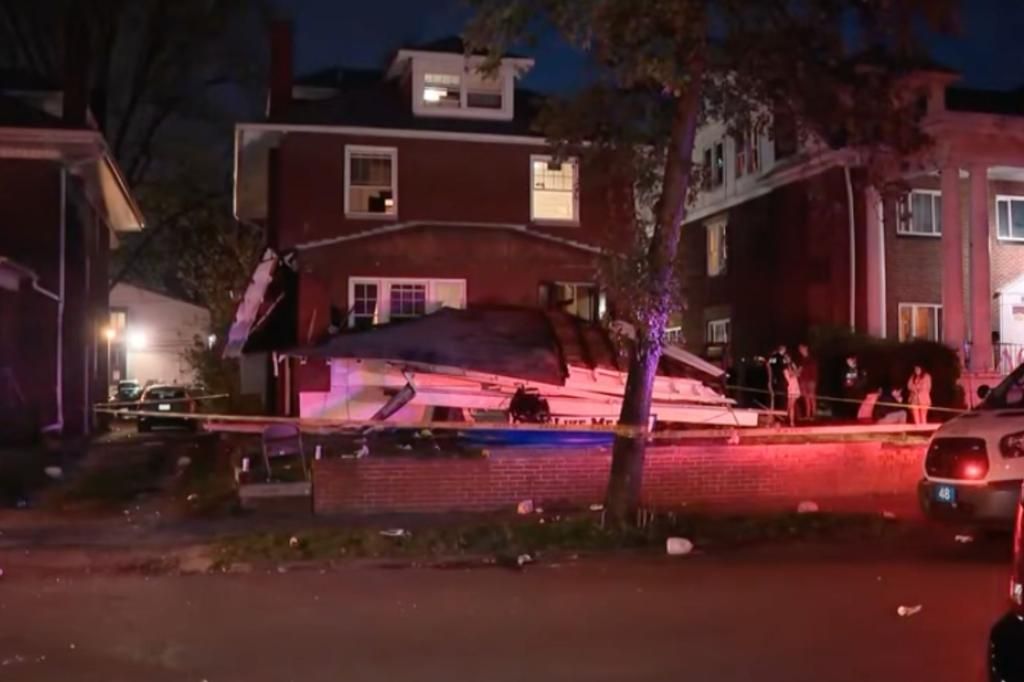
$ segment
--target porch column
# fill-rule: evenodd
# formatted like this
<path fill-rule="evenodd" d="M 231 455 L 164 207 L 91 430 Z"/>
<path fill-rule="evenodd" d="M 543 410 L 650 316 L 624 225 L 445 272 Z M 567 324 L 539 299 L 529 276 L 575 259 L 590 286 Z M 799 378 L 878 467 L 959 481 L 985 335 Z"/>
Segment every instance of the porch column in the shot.
<path fill-rule="evenodd" d="M 865 238 L 866 254 L 865 271 L 866 275 L 867 333 L 872 336 L 881 337 L 885 336 L 884 241 L 883 226 L 881 218 L 881 195 L 875 186 L 868 186 L 864 193 L 864 204 L 866 233 Z"/>
<path fill-rule="evenodd" d="M 970 230 L 971 324 L 972 338 L 971 371 L 992 371 L 994 361 L 991 336 L 992 328 L 991 312 L 992 298 L 991 287 L 989 207 L 987 167 L 980 164 L 970 167 Z"/>
<path fill-rule="evenodd" d="M 965 333 L 964 301 L 963 252 L 963 230 L 960 199 L 959 167 L 952 165 L 942 169 L 941 177 L 942 231 L 941 241 L 942 247 L 942 274 L 943 340 L 945 344 L 953 348 L 962 359 Z"/>

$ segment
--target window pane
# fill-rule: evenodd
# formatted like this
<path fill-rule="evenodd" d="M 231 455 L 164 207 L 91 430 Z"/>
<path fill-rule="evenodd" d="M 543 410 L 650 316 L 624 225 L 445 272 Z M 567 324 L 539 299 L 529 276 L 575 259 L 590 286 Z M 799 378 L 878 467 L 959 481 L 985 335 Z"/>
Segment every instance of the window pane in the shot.
<path fill-rule="evenodd" d="M 912 206 L 911 207 L 911 232 L 921 234 L 929 234 L 933 233 L 933 198 L 931 194 L 917 193 L 916 192 L 911 195 Z"/>
<path fill-rule="evenodd" d="M 1020 200 L 1015 200 L 1010 203 L 1010 214 L 1011 236 L 1016 239 L 1024 239 L 1024 201 Z"/>
<path fill-rule="evenodd" d="M 429 106 L 452 108 L 457 108 L 461 106 L 460 83 L 460 76 L 453 74 L 433 74 L 429 73 L 424 75 L 423 103 Z"/>
<path fill-rule="evenodd" d="M 912 326 L 913 308 L 909 306 L 899 306 L 899 340 L 904 341 L 909 340 L 912 336 Z"/>
<path fill-rule="evenodd" d="M 426 284 L 392 284 L 390 290 L 390 319 L 396 319 L 416 317 L 426 313 Z"/>
<path fill-rule="evenodd" d="M 349 213 L 395 214 L 396 210 L 393 187 L 393 161 L 390 155 L 362 153 L 351 153 L 349 173 Z"/>
<path fill-rule="evenodd" d="M 924 306 L 915 308 L 915 315 L 914 330 L 913 337 L 917 339 L 925 339 L 930 340 L 934 338 L 935 322 L 935 309 Z"/>
<path fill-rule="evenodd" d="M 502 78 L 487 77 L 481 74 L 474 73 L 467 77 L 467 107 L 474 108 L 499 109 L 502 107 L 502 96 L 504 85 Z"/>
<path fill-rule="evenodd" d="M 460 309 L 465 308 L 466 290 L 464 281 L 456 281 L 454 282 L 434 282 L 432 297 L 428 307 L 430 313 L 444 307 Z"/>
<path fill-rule="evenodd" d="M 942 230 L 942 218 L 941 195 L 932 195 L 933 204 L 932 205 L 932 210 L 934 225 L 934 234 L 941 234 Z"/>
<path fill-rule="evenodd" d="M 998 226 L 998 237 L 1008 238 L 1010 235 L 1009 202 L 1005 200 L 1001 200 L 997 202 Z"/>
<path fill-rule="evenodd" d="M 718 222 L 707 226 L 707 269 L 708 275 L 713 276 L 720 275 L 724 273 L 726 269 L 727 258 L 726 243 L 726 224 L 723 222 Z"/>
<path fill-rule="evenodd" d="M 570 162 L 554 163 L 544 160 L 534 160 L 531 165 L 532 208 L 534 219 L 542 219 L 572 221 L 576 219 L 575 210 L 576 164 Z"/>
<path fill-rule="evenodd" d="M 356 283 L 353 287 L 352 313 L 353 325 L 358 328 L 365 328 L 371 326 L 377 322 L 378 300 L 378 285 L 374 283 Z"/>

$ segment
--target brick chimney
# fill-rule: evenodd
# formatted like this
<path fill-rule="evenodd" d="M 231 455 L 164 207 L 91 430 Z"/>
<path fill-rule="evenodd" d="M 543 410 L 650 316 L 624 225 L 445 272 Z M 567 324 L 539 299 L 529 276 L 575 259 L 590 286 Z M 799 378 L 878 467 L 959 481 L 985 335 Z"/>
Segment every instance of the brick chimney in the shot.
<path fill-rule="evenodd" d="M 267 109 L 267 115 L 270 120 L 276 120 L 282 118 L 287 110 L 292 96 L 293 62 L 294 54 L 292 25 L 290 21 L 279 19 L 272 21 L 270 31 L 270 78 Z"/>
<path fill-rule="evenodd" d="M 81 16 L 80 3 L 75 3 L 67 15 L 64 27 L 65 37 L 62 91 L 63 91 L 62 118 L 65 124 L 77 127 L 84 127 L 87 123 L 88 99 L 89 47 L 84 28 L 86 24 Z"/>

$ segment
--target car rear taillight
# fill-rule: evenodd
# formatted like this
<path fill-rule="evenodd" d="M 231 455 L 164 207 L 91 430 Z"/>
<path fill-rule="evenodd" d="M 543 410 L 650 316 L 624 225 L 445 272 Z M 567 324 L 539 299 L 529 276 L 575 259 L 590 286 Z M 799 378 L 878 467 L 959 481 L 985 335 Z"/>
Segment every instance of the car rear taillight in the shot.
<path fill-rule="evenodd" d="M 925 462 L 925 469 L 929 477 L 945 479 L 979 481 L 987 476 L 989 469 L 989 461 L 985 441 L 979 438 L 955 437 L 944 438 L 940 437 L 933 439 L 929 446 Z"/>

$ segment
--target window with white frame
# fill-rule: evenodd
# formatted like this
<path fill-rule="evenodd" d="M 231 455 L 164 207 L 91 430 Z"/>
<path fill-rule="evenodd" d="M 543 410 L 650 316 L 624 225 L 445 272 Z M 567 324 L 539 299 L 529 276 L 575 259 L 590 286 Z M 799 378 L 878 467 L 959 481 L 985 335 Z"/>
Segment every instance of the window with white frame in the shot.
<path fill-rule="evenodd" d="M 379 278 L 369 277 L 354 277 L 349 279 L 349 327 L 364 328 L 393 321 L 413 318 L 434 312 L 444 307 L 466 308 L 466 279 Z"/>
<path fill-rule="evenodd" d="M 900 303 L 898 307 L 899 321 L 899 341 L 919 340 L 941 341 L 942 323 L 942 306 L 938 304 L 910 303 Z"/>
<path fill-rule="evenodd" d="M 578 162 L 574 159 L 558 161 L 549 156 L 531 156 L 531 219 L 535 221 L 549 221 L 567 223 L 578 223 Z"/>
<path fill-rule="evenodd" d="M 501 77 L 471 71 L 466 77 L 465 88 L 466 93 L 465 106 L 470 109 L 485 109 L 500 110 L 503 106 L 503 98 L 504 82 Z"/>
<path fill-rule="evenodd" d="M 1018 196 L 997 196 L 996 202 L 997 214 L 997 235 L 1000 240 L 1013 241 L 1024 241 L 1024 197 Z"/>
<path fill-rule="evenodd" d="M 461 107 L 461 86 L 462 80 L 459 74 L 445 73 L 428 73 L 424 74 L 424 84 L 422 98 L 424 105 L 432 107 L 457 108 Z"/>
<path fill-rule="evenodd" d="M 386 147 L 346 146 L 345 151 L 346 162 L 345 171 L 345 211 L 347 215 L 388 217 L 397 215 L 397 149 Z"/>
<path fill-rule="evenodd" d="M 708 320 L 706 327 L 706 344 L 726 344 L 730 342 L 731 321 L 727 318 L 722 319 Z"/>
<path fill-rule="evenodd" d="M 913 190 L 902 198 L 899 207 L 900 214 L 897 223 L 897 233 L 905 235 L 941 236 L 942 225 L 941 192 L 933 190 Z"/>
<path fill-rule="evenodd" d="M 726 274 L 727 264 L 727 222 L 723 218 L 706 223 L 707 269 L 707 274 L 712 277 Z"/>
<path fill-rule="evenodd" d="M 705 185 L 708 190 L 720 188 L 724 183 L 725 179 L 725 152 L 724 141 L 721 140 L 714 143 L 704 150 L 704 163 Z"/>

